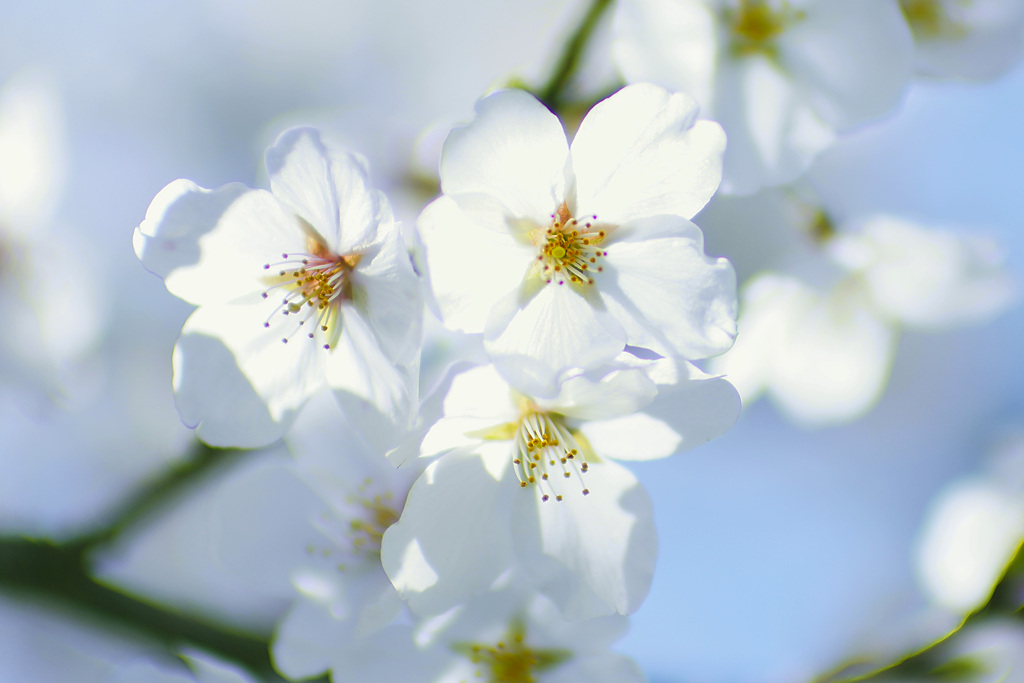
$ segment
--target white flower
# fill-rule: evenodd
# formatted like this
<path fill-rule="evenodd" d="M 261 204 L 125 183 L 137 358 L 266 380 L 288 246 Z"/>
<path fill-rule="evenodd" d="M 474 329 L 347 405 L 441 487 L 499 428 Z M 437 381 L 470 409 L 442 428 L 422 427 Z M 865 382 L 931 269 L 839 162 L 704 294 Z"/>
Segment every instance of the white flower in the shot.
<path fill-rule="evenodd" d="M 280 438 L 305 400 L 327 384 L 351 421 L 376 447 L 389 448 L 414 417 L 422 303 L 418 282 L 385 198 L 371 189 L 363 163 L 356 156 L 328 151 L 312 129 L 295 129 L 284 133 L 266 155 L 272 193 L 233 184 L 210 192 L 184 180 L 174 181 L 156 196 L 134 238 L 136 253 L 148 269 L 163 277 L 170 292 L 199 307 L 186 322 L 174 353 L 176 403 L 184 422 L 196 426 L 201 438 L 214 445 L 257 446 Z"/>
<path fill-rule="evenodd" d="M 550 600 L 522 589 L 514 583 L 478 597 L 420 628 L 420 640 L 429 648 L 447 655 L 442 675 L 428 679 L 434 683 L 460 683 L 464 681 L 480 681 L 484 683 L 524 682 L 545 683 L 642 683 L 645 679 L 638 666 L 630 659 L 609 649 L 612 643 L 625 633 L 629 620 L 616 615 L 575 622 L 565 620 Z"/>
<path fill-rule="evenodd" d="M 943 607 L 961 614 L 972 611 L 986 602 L 998 580 L 1024 539 L 1024 437 L 1018 435 L 1004 443 L 987 471 L 955 483 L 940 495 L 931 508 L 916 547 L 917 571 L 920 582 L 934 602 Z"/>
<path fill-rule="evenodd" d="M 916 51 L 916 69 L 923 75 L 944 78 L 959 77 L 979 80 L 993 78 L 1003 72 L 1019 59 L 1024 48 L 1024 5 L 1018 0 L 899 0 L 900 7 L 914 35 Z"/>
<path fill-rule="evenodd" d="M 726 374 L 747 403 L 764 391 L 793 419 L 811 427 L 853 420 L 871 408 L 885 390 L 901 328 L 934 329 L 980 321 L 1004 309 L 1015 296 L 1015 285 L 1003 268 L 1001 251 L 989 240 L 973 235 L 926 229 L 890 216 L 875 216 L 845 225 L 839 234 L 820 236 L 834 276 L 825 286 L 813 286 L 797 276 L 769 271 L 754 277 L 743 287 L 739 337 L 733 349 L 711 363 L 715 372 Z"/>
<path fill-rule="evenodd" d="M 740 409 L 735 392 L 727 383 L 695 373 L 693 382 L 683 379 L 671 413 L 695 418 L 681 426 L 637 411 L 653 399 L 657 388 L 644 372 L 635 369 L 615 370 L 596 379 L 580 375 L 566 381 L 557 399 L 540 400 L 513 391 L 491 366 L 472 369 L 456 377 L 445 401 L 445 414 L 423 439 L 423 454 L 447 453 L 430 465 L 411 490 L 401 519 L 386 532 L 382 546 L 382 562 L 395 586 L 418 614 L 438 614 L 487 589 L 510 567 L 524 567 L 531 580 L 572 619 L 635 611 L 647 594 L 656 554 L 656 539 L 649 498 L 631 473 L 613 461 L 658 458 L 714 437 L 729 427 Z M 715 410 L 689 410 L 710 403 Z"/>
<path fill-rule="evenodd" d="M 42 71 L 24 70 L 13 75 L 0 89 L 0 314 L 5 332 L 0 337 L 0 379 L 24 380 L 27 385 L 40 385 L 53 394 L 65 389 L 68 367 L 93 348 L 102 329 L 103 314 L 91 245 L 69 231 L 54 228 L 53 217 L 62 191 L 66 152 L 62 106 L 57 88 Z"/>
<path fill-rule="evenodd" d="M 533 394 L 552 396 L 560 372 L 601 363 L 620 353 L 626 344 L 652 349 L 661 355 L 697 359 L 721 353 L 731 345 L 734 334 L 735 278 L 728 261 L 705 257 L 700 230 L 688 220 L 706 204 L 718 185 L 724 137 L 715 123 L 697 120 L 693 100 L 646 84 L 628 87 L 595 106 L 583 120 L 570 148 L 559 120 L 528 93 L 514 90 L 499 91 L 478 102 L 475 121 L 452 132 L 445 144 L 440 168 L 443 196 L 426 208 L 419 222 L 434 290 L 446 325 L 467 332 L 484 332 L 488 351 L 513 382 Z"/>
<path fill-rule="evenodd" d="M 911 75 L 913 40 L 897 6 L 890 0 L 624 0 L 617 5 L 614 56 L 627 81 L 649 81 L 693 94 L 706 115 L 720 122 L 729 137 L 722 188 L 725 192 L 750 193 L 762 186 L 787 183 L 802 173 L 818 153 L 833 143 L 835 134 L 894 109 Z"/>

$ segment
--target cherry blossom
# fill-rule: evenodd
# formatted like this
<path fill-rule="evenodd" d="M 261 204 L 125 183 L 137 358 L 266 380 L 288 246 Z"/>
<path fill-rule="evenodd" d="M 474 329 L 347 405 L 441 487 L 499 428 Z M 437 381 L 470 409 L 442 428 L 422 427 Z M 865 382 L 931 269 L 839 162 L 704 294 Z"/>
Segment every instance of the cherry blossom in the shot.
<path fill-rule="evenodd" d="M 1014 0 L 899 0 L 900 7 L 913 33 L 915 44 L 916 69 L 922 75 L 943 78 L 957 77 L 972 79 L 989 79 L 1001 74 L 1019 59 L 1024 48 L 1024 5 Z"/>
<path fill-rule="evenodd" d="M 647 593 L 657 549 L 649 498 L 632 474 L 614 460 L 656 459 L 704 442 L 726 430 L 740 411 L 738 398 L 730 385 L 691 368 L 672 378 L 685 389 L 664 399 L 673 405 L 664 413 L 684 417 L 680 422 L 639 411 L 656 398 L 658 373 L 633 368 L 617 369 L 592 377 L 580 374 L 566 381 L 555 399 L 537 399 L 512 390 L 491 366 L 475 368 L 456 377 L 445 400 L 444 415 L 425 436 L 421 452 L 427 456 L 442 454 L 413 485 L 401 519 L 384 534 L 382 561 L 394 584 L 416 614 L 437 614 L 486 589 L 511 567 L 525 567 L 533 582 L 572 619 L 635 611 Z M 710 403 L 714 408 L 691 410 Z"/>
<path fill-rule="evenodd" d="M 531 95 L 517 90 L 498 91 L 478 102 L 475 121 L 450 133 L 443 149 L 440 173 L 443 196 L 427 207 L 418 221 L 434 291 L 446 325 L 470 333 L 483 332 L 489 355 L 515 383 L 531 393 L 550 396 L 557 391 L 556 380 L 568 370 L 601 364 L 621 352 L 627 343 L 666 356 L 695 359 L 719 354 L 731 346 L 734 335 L 735 278 L 728 261 L 704 256 L 702 232 L 688 220 L 707 203 L 718 185 L 724 137 L 716 123 L 697 120 L 696 105 L 689 97 L 646 84 L 626 88 L 596 105 L 583 120 L 570 146 L 558 119 Z"/>
<path fill-rule="evenodd" d="M 156 196 L 134 238 L 136 253 L 147 268 L 162 277 L 170 292 L 199 307 L 185 324 L 174 352 L 176 402 L 183 421 L 196 427 L 201 438 L 214 445 L 259 446 L 281 437 L 304 402 L 322 387 L 330 387 L 349 418 L 374 445 L 385 450 L 414 417 L 422 306 L 419 285 L 385 197 L 371 188 L 364 163 L 355 155 L 328 150 L 312 128 L 287 130 L 266 153 L 271 192 L 234 184 L 208 191 L 186 180 L 173 181 Z"/>
<path fill-rule="evenodd" d="M 817 154 L 832 144 L 837 133 L 894 110 L 911 76 L 913 41 L 896 4 L 888 0 L 625 0 L 616 4 L 614 60 L 629 82 L 648 81 L 693 94 L 706 115 L 722 124 L 729 138 L 724 165 L 723 192 L 747 194 L 763 186 L 787 183 L 803 173 Z"/>

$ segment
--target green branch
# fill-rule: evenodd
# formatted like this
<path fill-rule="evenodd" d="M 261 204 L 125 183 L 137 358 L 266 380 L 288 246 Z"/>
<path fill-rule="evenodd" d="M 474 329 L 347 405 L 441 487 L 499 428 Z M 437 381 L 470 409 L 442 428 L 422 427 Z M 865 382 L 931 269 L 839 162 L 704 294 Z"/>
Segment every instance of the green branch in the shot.
<path fill-rule="evenodd" d="M 604 13 L 612 5 L 612 0 L 594 0 L 581 22 L 567 42 L 547 82 L 535 95 L 550 109 L 557 112 L 565 103 L 568 86 L 579 70 L 585 49 Z"/>

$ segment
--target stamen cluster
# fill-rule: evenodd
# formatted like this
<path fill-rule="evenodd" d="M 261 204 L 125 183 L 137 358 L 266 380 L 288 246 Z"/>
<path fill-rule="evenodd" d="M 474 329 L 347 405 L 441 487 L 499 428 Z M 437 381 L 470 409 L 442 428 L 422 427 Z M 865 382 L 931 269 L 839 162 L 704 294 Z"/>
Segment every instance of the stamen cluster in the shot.
<path fill-rule="evenodd" d="M 596 226 L 597 216 L 593 215 L 581 223 L 579 219 L 572 218 L 564 202 L 558 212 L 551 215 L 553 223 L 545 232 L 539 242 L 540 252 L 536 259 L 542 264 L 542 274 L 548 285 L 554 281 L 561 286 L 568 277 L 570 283 L 591 285 L 595 282 L 590 273 L 603 272 L 603 266 L 597 266 L 598 259 L 608 254 L 599 247 L 606 237 L 606 231 Z"/>
<path fill-rule="evenodd" d="M 350 275 L 360 259 L 358 255 L 334 255 L 317 242 L 310 240 L 312 248 L 309 254 L 282 254 L 282 261 L 274 264 L 263 264 L 264 271 L 274 267 L 281 268 L 275 277 L 276 283 L 261 295 L 267 300 L 274 289 L 285 288 L 285 295 L 270 317 L 279 312 L 283 315 L 299 314 L 305 309 L 307 313 L 298 320 L 299 327 L 312 319 L 315 328 L 306 334 L 309 339 L 315 339 L 317 326 L 322 333 L 331 332 L 323 348 L 329 350 L 340 333 L 338 304 L 352 297 Z M 263 325 L 267 328 L 271 327 L 269 319 Z M 281 342 L 288 343 L 290 337 L 284 337 Z"/>
<path fill-rule="evenodd" d="M 577 442 L 571 431 L 563 425 L 561 415 L 530 410 L 521 417 L 515 439 L 515 449 L 513 453 L 513 465 L 521 487 L 537 483 L 543 492 L 542 501 L 548 501 L 554 492 L 550 477 L 559 473 L 568 480 L 575 473 L 582 485 L 582 474 L 587 472 L 589 467 L 581 453 Z M 562 494 L 554 494 L 556 501 L 564 500 Z M 590 492 L 585 486 L 581 492 L 587 496 Z"/>

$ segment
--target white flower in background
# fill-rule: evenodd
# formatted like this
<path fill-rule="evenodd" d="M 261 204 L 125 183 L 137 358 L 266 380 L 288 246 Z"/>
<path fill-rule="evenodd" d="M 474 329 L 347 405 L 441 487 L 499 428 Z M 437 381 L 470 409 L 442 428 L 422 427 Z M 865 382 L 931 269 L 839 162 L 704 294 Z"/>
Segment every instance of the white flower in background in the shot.
<path fill-rule="evenodd" d="M 707 377 L 688 366 L 672 378 L 681 389 L 665 399 L 671 419 L 660 419 L 638 411 L 653 400 L 658 387 L 641 369 L 618 369 L 596 378 L 580 375 L 565 381 L 557 399 L 535 399 L 512 390 L 491 366 L 472 369 L 454 378 L 444 405 L 444 415 L 424 437 L 423 456 L 442 454 L 414 484 L 400 520 L 383 536 L 382 559 L 386 571 L 414 612 L 425 615 L 438 614 L 487 589 L 510 567 L 521 566 L 538 588 L 558 604 L 568 619 L 636 611 L 648 591 L 657 549 L 650 500 L 633 475 L 614 461 L 659 458 L 704 442 L 727 430 L 741 408 L 734 389 L 721 379 Z"/>
<path fill-rule="evenodd" d="M 16 73 L 0 89 L 0 317 L 4 322 L 4 334 L 0 336 L 0 377 L 26 380 L 29 384 L 40 383 L 50 392 L 62 390 L 68 366 L 91 349 L 100 335 L 103 315 L 96 275 L 88 264 L 94 264 L 87 242 L 51 224 L 63 187 L 66 149 L 62 108 L 55 84 L 41 71 L 26 70 Z"/>
<path fill-rule="evenodd" d="M 997 451 L 996 456 L 984 472 L 953 484 L 939 496 L 932 506 L 917 544 L 917 573 L 921 584 L 933 601 L 942 607 L 961 614 L 972 611 L 987 601 L 995 585 L 1024 540 L 1024 436 L 1018 435 L 1006 440 Z"/>
<path fill-rule="evenodd" d="M 220 493 L 218 502 L 219 556 L 240 582 L 266 594 L 282 595 L 291 601 L 290 609 L 279 624 L 272 648 L 276 668 L 293 679 L 319 675 L 368 645 L 383 630 L 385 640 L 396 637 L 393 623 L 402 611 L 402 602 L 381 566 L 380 549 L 383 532 L 400 517 L 410 487 L 427 463 L 413 458 L 409 467 L 397 468 L 361 442 L 355 432 L 338 418 L 331 397 L 322 392 L 311 400 L 285 438 L 295 461 L 274 461 L 238 476 Z M 335 679 L 349 680 L 334 670 Z M 411 634 L 405 637 L 411 648 Z"/>
<path fill-rule="evenodd" d="M 434 683 L 461 683 L 465 681 L 480 681 L 484 683 L 579 683 L 641 683 L 646 680 L 636 663 L 627 657 L 609 650 L 613 642 L 625 634 L 629 620 L 619 615 L 601 617 L 581 622 L 566 621 L 552 602 L 542 596 L 530 593 L 515 584 L 515 576 L 507 577 L 513 584 L 482 595 L 423 625 L 419 638 L 426 647 L 445 655 L 442 675 L 428 679 Z"/>
<path fill-rule="evenodd" d="M 332 388 L 347 417 L 374 446 L 390 448 L 414 417 L 422 303 L 418 281 L 385 197 L 371 188 L 363 162 L 355 155 L 329 151 L 313 129 L 294 129 L 284 133 L 266 155 L 271 191 L 252 190 L 235 183 L 211 192 L 182 179 L 167 186 L 155 197 L 134 237 L 135 251 L 147 269 L 163 277 L 170 292 L 199 307 L 185 324 L 174 352 L 176 402 L 183 421 L 196 427 L 201 438 L 214 445 L 255 446 L 272 442 L 285 432 L 304 402 L 325 385 Z"/>
<path fill-rule="evenodd" d="M 973 624 L 956 634 L 944 652 L 947 663 L 942 666 L 947 670 L 961 672 L 956 679 L 968 683 L 1021 683 L 1024 679 L 1024 629 L 1018 620 L 1003 618 Z"/>
<path fill-rule="evenodd" d="M 694 95 L 705 115 L 721 123 L 730 139 L 724 162 L 723 192 L 750 194 L 761 186 L 787 183 L 801 174 L 815 156 L 833 142 L 835 134 L 894 110 L 911 76 L 914 43 L 897 6 L 890 0 L 623 0 L 616 5 L 614 58 L 628 82 L 649 81 Z"/>
<path fill-rule="evenodd" d="M 743 286 L 740 322 L 742 333 L 733 349 L 710 364 L 715 372 L 725 374 L 748 403 L 765 391 L 789 417 L 810 427 L 852 421 L 870 409 L 881 396 L 887 383 L 901 328 L 938 329 L 981 321 L 1004 309 L 1014 297 L 1015 286 L 1004 269 L 1002 253 L 990 240 L 974 235 L 927 229 L 887 216 L 876 216 L 842 226 L 840 233 L 819 235 L 831 273 L 823 285 L 811 284 L 794 275 L 769 271 L 756 276 Z"/>
<path fill-rule="evenodd" d="M 1024 5 L 1018 0 L 899 0 L 899 4 L 914 36 L 917 72 L 923 75 L 942 78 L 959 77 L 971 79 L 986 79 L 995 77 L 1005 71 L 1019 59 L 1024 48 Z"/>
<path fill-rule="evenodd" d="M 446 325 L 470 333 L 483 332 L 488 352 L 514 383 L 533 394 L 553 396 L 560 373 L 606 362 L 629 344 L 668 356 L 695 359 L 722 353 L 733 343 L 736 277 L 727 261 L 704 256 L 701 231 L 688 220 L 705 205 L 718 186 L 724 137 L 718 124 L 696 120 L 697 107 L 690 98 L 649 85 L 630 86 L 596 105 L 583 120 L 570 148 L 559 119 L 529 94 L 514 90 L 499 91 L 479 101 L 474 122 L 451 132 L 445 144 L 440 168 L 443 196 L 426 208 L 419 221 L 433 288 Z"/>

